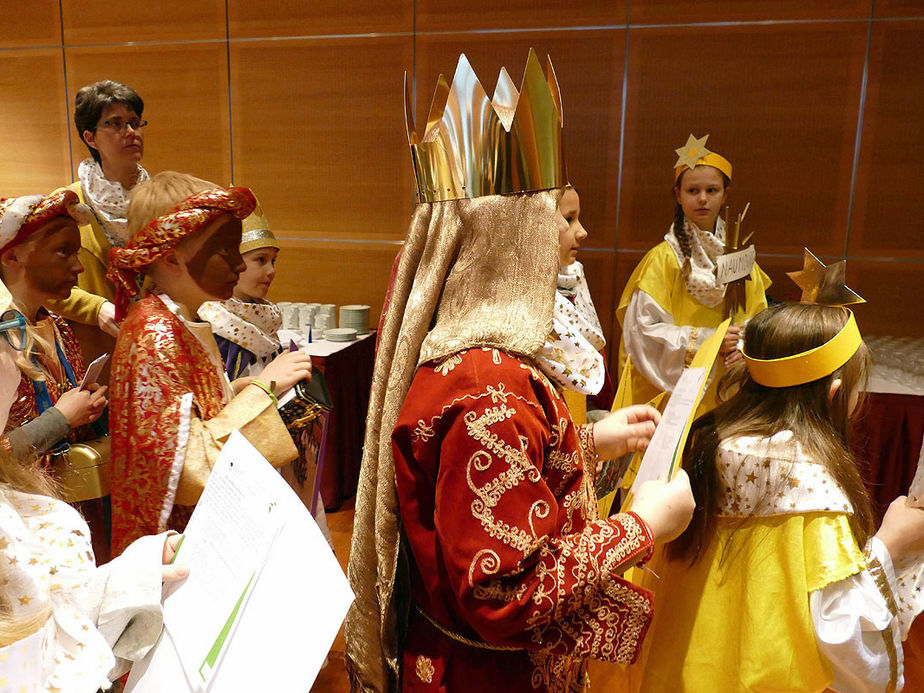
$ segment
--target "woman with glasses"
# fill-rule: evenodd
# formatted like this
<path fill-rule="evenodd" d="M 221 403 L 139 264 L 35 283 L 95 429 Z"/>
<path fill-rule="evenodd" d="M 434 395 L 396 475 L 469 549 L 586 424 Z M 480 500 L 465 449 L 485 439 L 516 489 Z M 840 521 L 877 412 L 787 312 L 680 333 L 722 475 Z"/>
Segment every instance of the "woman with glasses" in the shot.
<path fill-rule="evenodd" d="M 106 278 L 111 247 L 124 247 L 128 194 L 138 183 L 148 179 L 150 174 L 141 166 L 144 144 L 144 129 L 148 122 L 142 119 L 144 104 L 137 92 L 127 85 L 109 79 L 85 86 L 78 91 L 75 101 L 74 121 L 78 134 L 92 155 L 81 162 L 78 168 L 78 180 L 67 187 L 78 195 L 79 201 L 89 206 L 93 214 L 89 222 L 80 226 L 81 249 L 79 257 L 84 269 L 78 280 L 78 285 L 65 300 L 55 302 L 54 310 L 73 323 L 87 363 L 104 352 L 111 352 L 118 329 L 114 316 L 114 287 Z"/>

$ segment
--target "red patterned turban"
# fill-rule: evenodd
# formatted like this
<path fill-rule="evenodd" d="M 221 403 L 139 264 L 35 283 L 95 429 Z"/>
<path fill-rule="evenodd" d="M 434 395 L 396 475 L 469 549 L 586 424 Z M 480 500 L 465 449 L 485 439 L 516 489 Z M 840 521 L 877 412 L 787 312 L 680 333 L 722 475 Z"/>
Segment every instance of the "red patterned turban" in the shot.
<path fill-rule="evenodd" d="M 58 216 L 70 216 L 78 225 L 89 224 L 92 214 L 88 207 L 80 202 L 76 193 L 66 188 L 47 196 L 37 195 L 0 199 L 0 255 L 9 249 L 27 240 L 29 236 L 46 223 Z"/>
<path fill-rule="evenodd" d="M 238 219 L 244 219 L 253 211 L 256 204 L 255 196 L 248 188 L 232 187 L 226 189 L 216 188 L 198 193 L 184 200 L 168 213 L 154 219 L 138 231 L 124 248 L 113 247 L 110 253 L 110 265 L 106 277 L 116 285 L 116 320 L 123 320 L 130 301 L 139 291 L 137 277 L 145 268 L 175 248 L 181 240 L 205 228 L 221 215 L 229 213 Z"/>

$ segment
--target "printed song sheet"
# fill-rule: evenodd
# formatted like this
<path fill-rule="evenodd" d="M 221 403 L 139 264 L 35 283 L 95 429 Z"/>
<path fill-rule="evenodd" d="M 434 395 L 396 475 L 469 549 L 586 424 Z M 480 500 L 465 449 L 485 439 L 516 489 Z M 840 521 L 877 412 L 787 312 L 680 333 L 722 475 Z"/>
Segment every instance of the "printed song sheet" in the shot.
<path fill-rule="evenodd" d="M 353 598 L 342 570 L 311 515 L 287 484 L 243 436 L 235 431 L 224 446 L 182 540 L 176 561 L 190 566 L 189 578 L 169 588 L 164 604 L 165 629 L 153 651 L 132 670 L 126 692 L 280 690 L 309 691 Z"/>

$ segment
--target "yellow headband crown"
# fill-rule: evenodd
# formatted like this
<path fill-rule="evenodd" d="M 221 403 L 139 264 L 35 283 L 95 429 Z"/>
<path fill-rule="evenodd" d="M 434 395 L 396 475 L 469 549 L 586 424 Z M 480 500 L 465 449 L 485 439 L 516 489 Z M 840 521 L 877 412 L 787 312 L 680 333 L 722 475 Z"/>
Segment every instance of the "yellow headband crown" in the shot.
<path fill-rule="evenodd" d="M 697 139 L 690 133 L 687 143 L 682 147 L 675 150 L 678 156 L 674 169 L 675 183 L 683 172 L 691 168 L 701 165 L 713 166 L 720 171 L 731 181 L 732 175 L 732 167 L 729 161 L 722 156 L 705 148 L 709 135 Z"/>
<path fill-rule="evenodd" d="M 489 99 L 465 55 L 461 54 L 451 86 L 440 75 L 430 109 L 424 134 L 420 137 L 416 132 L 407 75 L 405 75 L 405 99 L 407 132 L 416 177 L 418 202 L 431 202 L 557 188 L 567 184 L 561 141 L 562 114 L 560 92 L 550 57 L 548 61 L 548 75 L 544 73 L 534 50 L 530 50 L 519 92 L 505 69 L 501 69 L 493 99 Z"/>
<path fill-rule="evenodd" d="M 743 353 L 744 358 L 751 378 L 760 385 L 777 388 L 789 387 L 814 381 L 831 374 L 843 366 L 856 352 L 863 342 L 852 311 L 848 309 L 849 315 L 848 321 L 838 333 L 824 344 L 809 350 L 789 356 L 775 359 L 761 359 L 753 358 Z"/>

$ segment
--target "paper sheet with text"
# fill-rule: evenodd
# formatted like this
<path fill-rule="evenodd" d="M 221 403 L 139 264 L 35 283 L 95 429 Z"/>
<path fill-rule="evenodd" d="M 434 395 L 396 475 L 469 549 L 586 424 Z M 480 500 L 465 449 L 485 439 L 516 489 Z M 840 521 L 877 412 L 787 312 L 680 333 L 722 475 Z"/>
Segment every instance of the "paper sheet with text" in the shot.
<path fill-rule="evenodd" d="M 225 445 L 187 528 L 176 559 L 190 567 L 189 578 L 168 589 L 164 604 L 165 630 L 153 651 L 132 670 L 126 692 L 280 690 L 309 691 L 354 596 L 339 564 L 310 514 L 288 485 L 244 437 L 235 431 Z"/>
<path fill-rule="evenodd" d="M 629 509 L 632 501 L 640 486 L 647 481 L 657 479 L 663 475 L 670 480 L 680 467 L 682 454 L 686 439 L 707 385 L 710 372 L 718 355 L 731 320 L 725 320 L 710 337 L 703 341 L 692 360 L 690 367 L 685 369 L 674 388 L 666 405 L 660 422 L 644 454 L 622 510 Z"/>

